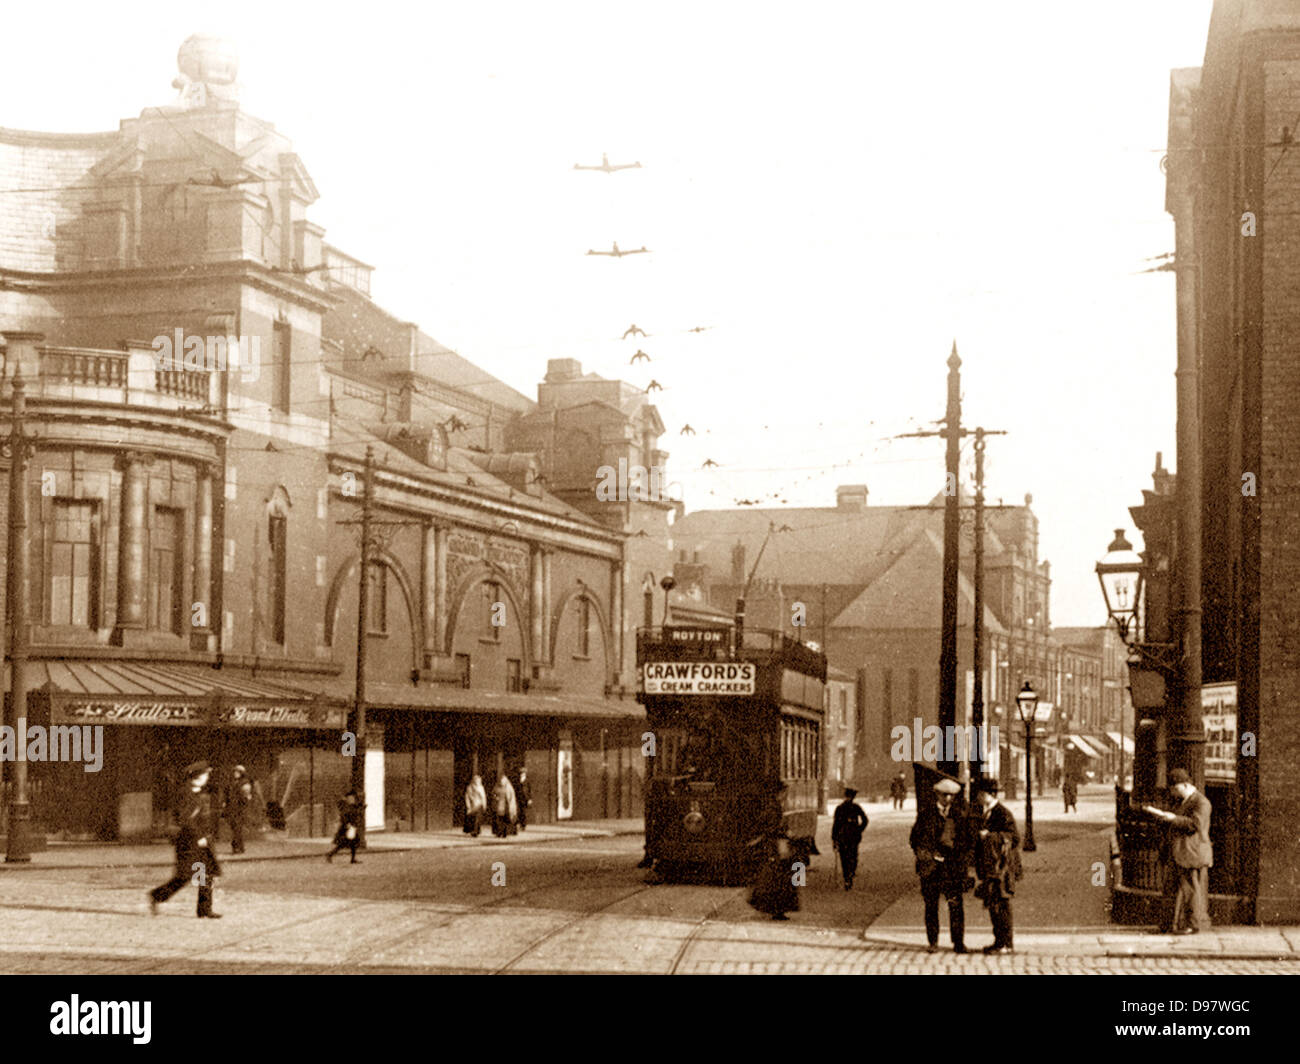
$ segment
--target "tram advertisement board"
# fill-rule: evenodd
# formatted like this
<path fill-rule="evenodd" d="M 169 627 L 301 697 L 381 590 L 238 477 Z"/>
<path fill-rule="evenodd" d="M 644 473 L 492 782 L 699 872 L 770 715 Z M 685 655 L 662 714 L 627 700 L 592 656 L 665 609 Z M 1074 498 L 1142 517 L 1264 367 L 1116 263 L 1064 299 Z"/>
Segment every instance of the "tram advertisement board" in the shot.
<path fill-rule="evenodd" d="M 1236 682 L 1206 684 L 1201 689 L 1203 722 L 1205 736 L 1204 771 L 1206 780 L 1234 782 L 1236 778 L 1237 744 L 1237 687 Z"/>
<path fill-rule="evenodd" d="M 722 695 L 753 696 L 756 689 L 757 664 L 742 662 L 700 662 L 678 661 L 674 662 L 646 662 L 643 666 L 644 692 L 649 695 Z"/>

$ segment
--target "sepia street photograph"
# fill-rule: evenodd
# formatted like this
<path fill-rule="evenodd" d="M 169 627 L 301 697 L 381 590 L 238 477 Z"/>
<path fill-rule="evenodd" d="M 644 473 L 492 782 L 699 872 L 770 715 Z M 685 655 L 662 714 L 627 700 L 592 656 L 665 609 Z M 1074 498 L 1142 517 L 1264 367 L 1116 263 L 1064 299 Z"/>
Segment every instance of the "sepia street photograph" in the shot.
<path fill-rule="evenodd" d="M 1300 967 L 1300 0 L 811 0 L 806 4 L 617 1 L 77 3 L 7 8 L 0 80 L 0 609 L 0 976 L 23 977 L 20 1029 L 38 1043 L 180 1047 L 196 996 L 218 1000 L 241 974 L 329 1037 L 307 975 L 339 975 L 361 1009 L 439 999 L 488 1002 L 476 982 L 415 983 L 401 976 L 1055 976 L 1026 990 L 1026 1031 L 1114 1044 L 1249 1041 L 1286 1016 L 1274 977 Z M 937 992 L 991 1016 L 1007 984 L 877 981 L 789 992 L 834 1013 L 864 994 L 909 1015 Z"/>

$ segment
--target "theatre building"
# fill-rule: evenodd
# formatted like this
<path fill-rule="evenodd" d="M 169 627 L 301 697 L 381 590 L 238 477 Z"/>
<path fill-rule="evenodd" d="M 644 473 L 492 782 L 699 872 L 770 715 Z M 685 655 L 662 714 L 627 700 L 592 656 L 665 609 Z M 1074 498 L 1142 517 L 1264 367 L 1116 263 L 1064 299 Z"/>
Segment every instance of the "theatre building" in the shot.
<path fill-rule="evenodd" d="M 224 786 L 235 763 L 247 765 L 265 800 L 282 806 L 290 833 L 326 835 L 352 770 L 346 724 L 355 691 L 362 507 L 369 463 L 373 531 L 368 586 L 365 770 L 369 826 L 391 830 L 446 829 L 459 822 L 468 777 L 529 769 L 536 820 L 640 815 L 644 713 L 633 698 L 633 656 L 625 646 L 626 529 L 602 522 L 547 490 L 543 453 L 507 450 L 508 426 L 538 405 L 381 309 L 370 298 L 370 266 L 328 245 L 306 214 L 319 193 L 285 135 L 238 108 L 233 57 L 218 41 L 192 37 L 180 50 L 182 101 L 143 112 L 108 134 L 51 134 L 0 130 L 0 407 L 7 415 L 21 379 L 34 448 L 26 467 L 27 547 L 28 716 L 32 724 L 103 726 L 103 764 L 31 763 L 32 819 L 38 834 L 109 838 L 149 837 L 165 829 L 182 766 L 204 757 Z M 9 458 L 3 458 L 0 524 L 8 528 Z"/>

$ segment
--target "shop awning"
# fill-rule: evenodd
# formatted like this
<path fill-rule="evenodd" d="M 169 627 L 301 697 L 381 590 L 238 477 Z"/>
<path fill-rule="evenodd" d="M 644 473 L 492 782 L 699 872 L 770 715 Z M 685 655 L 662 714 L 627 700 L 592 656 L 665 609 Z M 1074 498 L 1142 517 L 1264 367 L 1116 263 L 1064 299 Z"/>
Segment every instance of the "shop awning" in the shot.
<path fill-rule="evenodd" d="M 1067 740 L 1073 743 L 1076 748 L 1088 758 L 1097 759 L 1101 759 L 1102 755 L 1087 741 L 1082 737 L 1078 735 L 1070 735 Z"/>
<path fill-rule="evenodd" d="M 334 697 L 253 676 L 249 670 L 230 667 L 216 669 L 209 666 L 126 661 L 111 659 L 75 659 L 55 661 L 31 661 L 28 668 L 29 690 L 39 697 L 48 697 L 52 722 L 83 724 L 116 724 L 289 727 L 340 730 L 346 725 L 346 703 Z"/>
<path fill-rule="evenodd" d="M 1135 747 L 1132 739 L 1119 733 L 1113 732 L 1105 732 L 1106 736 L 1118 747 L 1122 748 L 1126 754 L 1134 754 Z"/>
<path fill-rule="evenodd" d="M 564 695 L 539 695 L 498 692 L 443 686 L 417 686 L 398 684 L 368 683 L 366 691 L 367 703 L 371 708 L 440 711 L 464 713 L 603 719 L 645 720 L 644 708 L 633 699 L 622 700 L 587 698 Z"/>

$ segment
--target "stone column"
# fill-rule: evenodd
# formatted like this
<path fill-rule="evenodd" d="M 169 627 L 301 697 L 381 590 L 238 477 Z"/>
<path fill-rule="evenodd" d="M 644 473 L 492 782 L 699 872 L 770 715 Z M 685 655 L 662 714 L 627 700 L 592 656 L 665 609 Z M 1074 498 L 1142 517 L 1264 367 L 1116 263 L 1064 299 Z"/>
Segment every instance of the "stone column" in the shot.
<path fill-rule="evenodd" d="M 446 654 L 450 652 L 447 645 L 448 631 L 449 590 L 447 584 L 447 560 L 449 531 L 446 527 L 434 526 L 432 533 L 434 540 L 434 608 L 436 612 L 435 630 L 436 636 L 436 649 L 439 654 Z"/>
<path fill-rule="evenodd" d="M 213 505 L 211 468 L 203 464 L 197 471 L 194 512 L 194 542 L 193 597 L 195 602 L 202 603 L 205 623 L 197 626 L 193 624 L 193 614 L 191 611 L 191 649 L 202 651 L 210 650 L 211 634 L 213 627 L 212 560 Z"/>
<path fill-rule="evenodd" d="M 622 684 L 624 680 L 625 655 L 624 584 L 624 563 L 620 560 L 611 564 L 611 590 L 609 602 L 610 630 L 609 636 L 613 643 L 611 659 L 617 676 L 616 683 Z"/>
<path fill-rule="evenodd" d="M 531 552 L 531 639 L 533 664 L 543 664 L 546 659 L 544 646 L 545 642 L 546 613 L 545 606 L 543 550 L 535 545 Z"/>
<path fill-rule="evenodd" d="M 128 451 L 123 455 L 123 479 L 119 525 L 118 587 L 115 640 L 120 646 L 128 630 L 144 631 L 147 621 L 145 602 L 147 573 L 146 566 L 146 520 L 148 473 L 151 456 L 144 452 Z"/>
<path fill-rule="evenodd" d="M 552 649 L 549 644 L 549 640 L 553 609 L 552 560 L 552 552 L 544 549 L 541 554 L 542 568 L 542 589 L 541 600 L 543 605 L 541 653 L 543 659 L 553 665 L 553 658 Z"/>
<path fill-rule="evenodd" d="M 427 668 L 431 658 L 441 652 L 438 640 L 438 623 L 441 612 L 438 607 L 438 595 L 441 587 L 437 576 L 438 564 L 438 527 L 427 523 L 422 530 L 421 596 L 424 636 L 424 657 Z"/>

